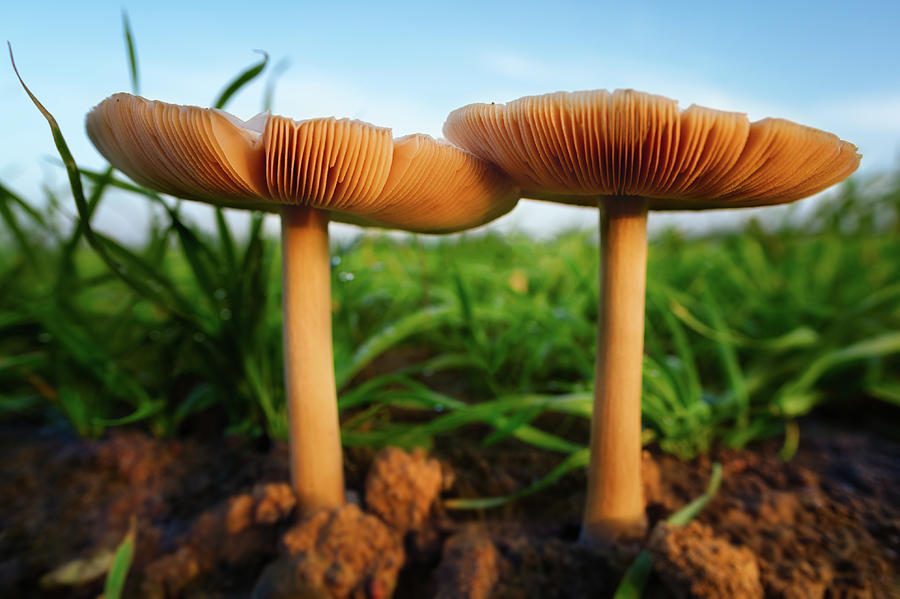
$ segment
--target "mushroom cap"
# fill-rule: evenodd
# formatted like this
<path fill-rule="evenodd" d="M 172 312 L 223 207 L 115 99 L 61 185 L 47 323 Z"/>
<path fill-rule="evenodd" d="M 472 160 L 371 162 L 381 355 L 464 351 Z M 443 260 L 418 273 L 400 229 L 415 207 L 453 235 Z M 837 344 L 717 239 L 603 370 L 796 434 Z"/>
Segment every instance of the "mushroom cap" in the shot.
<path fill-rule="evenodd" d="M 507 104 L 471 104 L 451 112 L 443 127 L 444 136 L 461 147 L 499 166 L 523 189 L 522 197 L 585 205 L 596 205 L 599 196 L 633 196 L 646 198 L 650 209 L 702 209 L 768 205 L 790 202 L 814 194 L 846 178 L 857 169 L 860 159 L 856 146 L 832 134 L 782 119 L 769 118 L 751 123 L 743 113 L 726 112 L 693 105 L 681 112 L 675 100 L 632 90 L 595 90 L 522 97 Z"/>
<path fill-rule="evenodd" d="M 436 232 L 448 232 L 487 223 L 511 210 L 519 199 L 518 191 L 509 178 L 494 165 L 471 154 L 444 140 L 437 140 L 425 134 L 414 134 L 395 139 L 391 169 L 381 193 L 365 216 L 373 221 L 390 223 L 402 221 L 406 229 Z"/>
<path fill-rule="evenodd" d="M 245 122 L 221 110 L 175 105 L 120 93 L 107 98 L 86 115 L 88 137 L 111 164 L 142 185 L 175 196 L 228 207 L 276 211 L 284 204 L 307 206 L 328 211 L 334 220 L 359 224 L 431 232 L 450 232 L 481 225 L 511 210 L 518 198 L 517 188 L 496 167 L 452 145 L 420 134 L 393 140 L 390 129 L 355 120 L 328 117 L 299 121 L 263 113 Z"/>

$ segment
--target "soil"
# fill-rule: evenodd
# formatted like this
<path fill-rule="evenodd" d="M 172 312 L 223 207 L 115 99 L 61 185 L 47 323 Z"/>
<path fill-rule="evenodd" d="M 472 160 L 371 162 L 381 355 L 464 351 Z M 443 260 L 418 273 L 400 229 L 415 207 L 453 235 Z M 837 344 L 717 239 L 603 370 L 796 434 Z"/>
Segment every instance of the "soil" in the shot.
<path fill-rule="evenodd" d="M 120 542 L 134 517 L 137 525 L 137 548 L 124 596 L 153 598 L 326 597 L 415 598 L 610 597 L 630 562 L 644 546 L 653 554 L 653 572 L 645 597 L 900 598 L 900 442 L 867 432 L 851 431 L 821 422 L 802 422 L 800 450 L 788 463 L 779 458 L 776 439 L 745 450 L 720 449 L 687 463 L 650 450 L 644 468 L 650 530 L 642 542 L 599 551 L 576 543 L 586 476 L 581 472 L 568 475 L 546 491 L 490 511 L 446 512 L 434 498 L 504 494 L 519 489 L 553 468 L 561 458 L 508 441 L 485 447 L 468 438 L 440 439 L 431 456 L 393 451 L 378 457 L 370 450 L 347 450 L 345 467 L 350 500 L 360 505 L 295 521 L 284 444 L 238 438 L 159 440 L 138 432 L 117 431 L 101 441 L 85 441 L 49 430 L 6 424 L 0 433 L 0 597 L 95 598 L 102 592 L 102 571 L 44 577 L 62 565 L 103 555 Z M 722 462 L 724 477 L 720 491 L 692 524 L 679 528 L 667 526 L 661 520 L 705 491 L 713 461 Z"/>

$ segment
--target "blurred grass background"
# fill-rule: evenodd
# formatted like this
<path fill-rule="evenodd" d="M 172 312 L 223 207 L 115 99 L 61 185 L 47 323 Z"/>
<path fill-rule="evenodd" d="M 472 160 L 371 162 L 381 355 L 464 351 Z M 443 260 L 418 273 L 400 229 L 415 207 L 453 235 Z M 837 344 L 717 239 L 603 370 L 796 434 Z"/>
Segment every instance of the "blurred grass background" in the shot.
<path fill-rule="evenodd" d="M 115 186 L 134 188 L 165 209 L 147 225 L 147 242 L 133 248 L 102 238 L 133 271 L 141 284 L 120 277 L 83 240 L 83 229 L 69 222 L 71 200 L 50 195 L 42 209 L 0 187 L 0 288 L 0 409 L 4 418 L 27 418 L 70 426 L 81 435 L 98 436 L 108 427 L 140 422 L 156 434 L 175 435 L 186 418 L 213 411 L 228 431 L 285 436 L 282 381 L 279 241 L 262 233 L 262 216 L 237 231 L 219 218 L 217 234 L 204 233 L 181 217 L 178 202 L 139 189 L 109 171 L 84 177 L 93 207 Z M 811 220 L 766 229 L 753 222 L 741 230 L 689 239 L 672 230 L 653 238 L 650 245 L 643 407 L 647 435 L 668 450 L 687 456 L 706 448 L 715 437 L 737 444 L 783 430 L 785 424 L 828 401 L 852 401 L 864 396 L 900 404 L 900 178 L 893 174 L 866 181 L 851 181 L 836 191 Z M 333 309 L 336 364 L 343 408 L 355 414 L 344 423 L 348 443 L 425 442 L 431 434 L 452 432 L 477 405 L 476 421 L 492 421 L 498 434 L 530 435 L 540 431 L 529 424 L 547 410 L 588 418 L 595 343 L 598 259 L 596 233 L 575 231 L 541 242 L 517 235 L 475 234 L 431 239 L 368 233 L 333 248 Z M 389 404 L 428 411 L 434 420 L 410 428 L 389 418 Z M 541 442 L 560 449 L 569 445 L 548 437 Z"/>
<path fill-rule="evenodd" d="M 182 214 L 180 202 L 137 186 L 115 171 L 76 171 L 70 163 L 74 198 L 45 189 L 46 197 L 27 199 L 0 184 L 0 420 L 34 422 L 96 438 L 116 426 L 138 426 L 160 436 L 206 431 L 287 437 L 282 375 L 279 240 L 263 232 L 263 216 L 254 216 L 245 226 L 230 224 L 221 210 L 209 209 L 215 229 L 201 228 Z M 651 238 L 648 276 L 643 401 L 645 441 L 687 459 L 716 442 L 739 447 L 762 437 L 785 435 L 784 458 L 796 450 L 799 418 L 824 405 L 900 405 L 900 174 L 894 172 L 846 181 L 812 214 L 696 238 L 668 230 Z M 570 231 L 540 242 L 517 234 L 475 233 L 439 238 L 368 233 L 333 246 L 332 281 L 335 358 L 345 445 L 429 445 L 435 436 L 460 434 L 473 422 L 484 445 L 510 437 L 560 456 L 560 466 L 534 489 L 587 462 L 585 424 L 590 417 L 596 333 L 598 257 L 596 231 Z M 137 194 L 156 207 L 141 244 L 128 244 L 94 230 L 89 223 L 98 206 L 113 194 Z M 266 67 L 266 57 L 227 84 L 216 105 L 222 105 Z M 137 68 L 131 36 L 125 33 L 133 83 L 137 88 Z"/>

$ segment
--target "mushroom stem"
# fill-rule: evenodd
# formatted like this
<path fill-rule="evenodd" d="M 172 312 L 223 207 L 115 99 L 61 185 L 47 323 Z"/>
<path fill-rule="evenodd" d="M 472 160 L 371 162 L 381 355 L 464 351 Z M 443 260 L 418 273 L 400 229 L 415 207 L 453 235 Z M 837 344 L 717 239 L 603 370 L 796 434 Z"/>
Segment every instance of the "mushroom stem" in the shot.
<path fill-rule="evenodd" d="M 299 514 L 303 515 L 321 508 L 339 507 L 345 503 L 342 459 L 332 345 L 330 277 L 330 261 L 327 230 L 329 219 L 327 212 L 312 208 L 284 205 L 282 214 L 284 367 L 289 429 L 289 454 L 292 485 L 297 496 Z"/>
<path fill-rule="evenodd" d="M 647 239 L 646 227 L 648 206 L 646 199 L 631 197 L 609 197 L 601 199 L 598 339 L 587 498 L 583 521 L 582 540 L 589 543 L 601 543 L 642 536 L 646 528 L 641 473 L 641 399 Z"/>

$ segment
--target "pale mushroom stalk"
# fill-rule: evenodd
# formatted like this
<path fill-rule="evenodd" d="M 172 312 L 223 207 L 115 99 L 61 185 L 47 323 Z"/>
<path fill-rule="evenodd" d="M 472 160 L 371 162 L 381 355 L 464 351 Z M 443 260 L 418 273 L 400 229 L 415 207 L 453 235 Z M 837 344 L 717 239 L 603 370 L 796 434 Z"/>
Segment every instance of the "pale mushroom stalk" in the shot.
<path fill-rule="evenodd" d="M 330 277 L 330 259 L 328 235 L 329 213 L 313 208 L 285 205 L 282 209 L 282 251 L 284 372 L 289 431 L 290 475 L 301 512 L 306 513 L 317 509 L 339 507 L 345 500 L 339 422 L 333 360 Z"/>
<path fill-rule="evenodd" d="M 500 166 L 523 190 L 523 197 L 586 206 L 601 206 L 600 244 L 601 262 L 595 392 L 591 431 L 591 460 L 581 539 L 592 544 L 642 536 L 646 528 L 641 473 L 641 398 L 644 308 L 647 247 L 646 219 L 648 210 L 692 210 L 780 204 L 804 198 L 848 177 L 860 163 L 856 147 L 832 134 L 780 119 L 766 119 L 751 123 L 744 114 L 719 111 L 697 106 L 680 111 L 675 100 L 629 90 L 595 90 L 524 97 L 507 104 L 472 104 L 453 111 L 444 125 L 445 136 L 465 149 Z"/>
<path fill-rule="evenodd" d="M 647 202 L 633 198 L 610 197 L 600 200 L 600 265 L 598 311 L 598 337 L 593 415 L 590 441 L 591 465 L 588 476 L 587 498 L 583 521 L 583 535 L 593 538 L 611 538 L 640 535 L 646 526 L 641 475 L 641 369 L 643 350 L 645 281 L 647 248 Z"/>
<path fill-rule="evenodd" d="M 496 167 L 446 142 L 419 134 L 393 139 L 390 129 L 355 120 L 328 117 L 298 121 L 264 113 L 246 122 L 222 111 L 150 101 L 127 94 L 115 94 L 95 107 L 87 116 L 86 127 L 91 141 L 110 163 L 139 183 L 170 195 L 240 209 L 281 211 L 283 239 L 283 329 L 291 479 L 299 499 L 298 512 L 302 516 L 321 508 L 333 508 L 344 504 L 342 457 L 332 347 L 328 220 L 430 233 L 454 232 L 484 224 L 511 210 L 518 200 L 517 188 Z"/>

